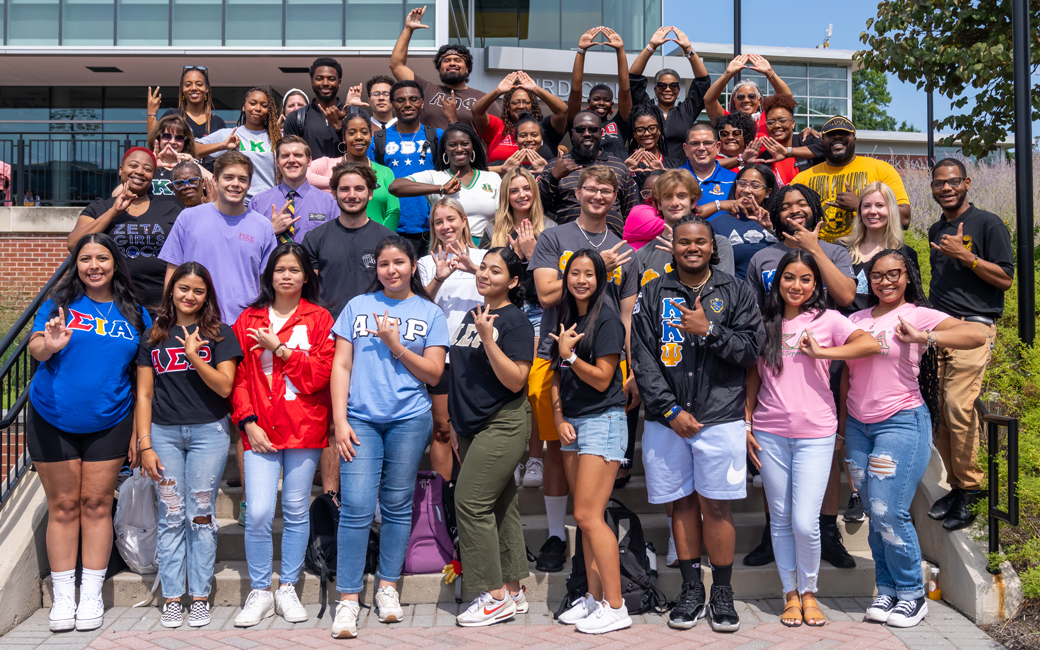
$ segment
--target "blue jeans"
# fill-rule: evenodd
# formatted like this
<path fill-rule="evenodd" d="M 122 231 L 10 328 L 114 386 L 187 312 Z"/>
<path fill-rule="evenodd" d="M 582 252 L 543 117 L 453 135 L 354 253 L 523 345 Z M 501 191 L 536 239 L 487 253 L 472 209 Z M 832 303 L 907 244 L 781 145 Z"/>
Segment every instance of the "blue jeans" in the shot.
<path fill-rule="evenodd" d="M 337 589 L 340 593 L 352 594 L 361 592 L 370 527 L 374 518 L 377 496 L 382 518 L 380 530 L 380 552 L 377 577 L 388 582 L 399 581 L 411 531 L 412 503 L 417 473 L 423 455 L 432 435 L 433 420 L 431 410 L 409 419 L 379 423 L 369 422 L 348 416 L 348 422 L 360 442 L 354 446 L 357 456 L 350 462 L 340 459 L 340 483 L 341 507 L 338 534 Z"/>
<path fill-rule="evenodd" d="M 309 537 L 309 507 L 313 480 L 322 449 L 284 449 L 267 453 L 259 453 L 248 449 L 244 455 L 244 468 L 247 503 L 245 537 L 247 561 L 252 589 L 269 589 L 271 585 L 273 552 L 272 523 L 274 518 L 280 477 L 282 494 L 283 530 L 281 542 L 280 584 L 296 584 L 301 570 Z"/>
<path fill-rule="evenodd" d="M 911 521 L 909 510 L 918 485 L 922 479 L 930 460 L 932 444 L 932 426 L 928 408 L 923 405 L 913 409 L 904 410 L 881 422 L 866 425 L 848 415 L 846 427 L 846 458 L 850 478 L 871 508 L 868 540 L 876 567 L 876 584 L 879 593 L 907 600 L 923 597 L 925 593 L 921 568 L 921 551 L 916 531 Z"/>
<path fill-rule="evenodd" d="M 178 598 L 183 595 L 186 582 L 191 597 L 208 597 L 211 588 L 217 545 L 217 528 L 214 505 L 229 449 L 229 434 L 225 419 L 215 422 L 195 425 L 167 426 L 152 424 L 150 442 L 163 467 L 162 479 L 156 486 L 159 508 L 157 547 L 163 596 L 167 598 Z M 186 520 L 192 523 L 185 527 Z"/>
<path fill-rule="evenodd" d="M 592 455 L 602 457 L 606 462 L 624 461 L 628 443 L 627 430 L 627 418 L 624 407 L 618 406 L 590 416 L 566 418 L 575 430 L 576 438 L 572 444 L 560 447 L 563 452 L 576 452 L 580 455 Z"/>

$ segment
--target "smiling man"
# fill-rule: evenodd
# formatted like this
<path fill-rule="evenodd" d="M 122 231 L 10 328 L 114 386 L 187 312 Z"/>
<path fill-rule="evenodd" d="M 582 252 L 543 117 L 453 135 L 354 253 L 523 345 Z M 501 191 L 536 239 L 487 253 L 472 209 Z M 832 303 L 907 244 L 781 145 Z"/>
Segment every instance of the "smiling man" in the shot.
<path fill-rule="evenodd" d="M 345 108 L 338 98 L 342 75 L 342 67 L 336 60 L 329 57 L 320 57 L 315 59 L 310 68 L 310 76 L 314 97 L 308 105 L 291 113 L 286 117 L 283 130 L 284 135 L 296 135 L 302 137 L 310 147 L 313 157 L 337 157 L 341 155 L 338 148 L 341 141 L 339 134 L 328 122 L 323 111 L 332 107 Z"/>
<path fill-rule="evenodd" d="M 251 203 L 253 209 L 270 217 L 273 229 L 280 242 L 293 241 L 302 242 L 305 234 L 311 230 L 336 217 L 338 210 L 335 199 L 330 195 L 312 186 L 305 178 L 311 161 L 311 151 L 305 140 L 298 136 L 289 135 L 280 140 L 275 151 L 275 163 L 283 182 L 254 196 Z"/>
<path fill-rule="evenodd" d="M 689 129 L 683 146 L 688 162 L 681 167 L 693 175 L 699 184 L 702 192 L 697 205 L 715 202 L 717 210 L 721 211 L 721 202 L 729 197 L 731 187 L 736 179 L 736 173 L 723 167 L 717 159 L 720 150 L 719 137 L 715 127 L 707 123 L 696 123 Z"/>

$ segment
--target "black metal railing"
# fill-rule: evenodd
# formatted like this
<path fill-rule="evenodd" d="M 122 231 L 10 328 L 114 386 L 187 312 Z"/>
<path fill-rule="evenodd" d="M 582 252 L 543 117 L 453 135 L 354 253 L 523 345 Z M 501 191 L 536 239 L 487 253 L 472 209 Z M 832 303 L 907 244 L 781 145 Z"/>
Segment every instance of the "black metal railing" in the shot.
<path fill-rule="evenodd" d="M 975 408 L 979 416 L 980 425 L 984 427 L 987 438 L 987 474 L 989 479 L 988 502 L 988 550 L 992 557 L 999 552 L 999 528 L 1001 521 L 1013 527 L 1019 524 L 1018 480 L 1019 476 L 1019 419 L 994 414 L 989 411 L 981 399 L 976 399 Z M 999 462 L 1002 449 L 1006 451 L 1007 463 L 1007 510 L 1000 510 L 1001 496 Z M 991 564 L 987 569 L 994 574 L 1000 574 L 1000 566 Z M 1001 436 L 1001 428 L 1006 428 L 1006 435 Z"/>
<path fill-rule="evenodd" d="M 12 491 L 31 464 L 26 445 L 26 415 L 29 404 L 29 387 L 38 364 L 28 352 L 29 333 L 32 323 L 40 306 L 45 300 L 47 294 L 71 263 L 71 258 L 67 258 L 59 267 L 0 342 L 0 400 L 3 406 L 0 412 L 0 490 L 0 508 L 2 508 Z"/>

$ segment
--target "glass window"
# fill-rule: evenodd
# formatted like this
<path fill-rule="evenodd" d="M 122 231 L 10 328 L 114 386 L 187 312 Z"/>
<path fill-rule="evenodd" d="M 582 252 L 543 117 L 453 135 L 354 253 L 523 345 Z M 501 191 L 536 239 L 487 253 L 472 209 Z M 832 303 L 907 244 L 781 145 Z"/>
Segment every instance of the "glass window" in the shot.
<path fill-rule="evenodd" d="M 626 45 L 626 50 L 638 50 L 645 31 L 644 26 L 644 0 L 603 0 L 603 24 L 611 26 L 619 34 Z M 599 48 L 605 51 L 613 51 L 608 48 Z M 604 40 L 601 36 L 596 40 Z"/>
<path fill-rule="evenodd" d="M 662 0 L 645 0 L 644 31 L 642 40 L 634 43 L 630 43 L 626 40 L 626 50 L 636 52 L 647 44 L 656 30 L 658 26 L 662 24 Z"/>
<path fill-rule="evenodd" d="M 394 32 L 386 36 L 392 39 L 391 45 L 395 42 L 403 26 L 403 16 L 413 9 L 427 6 L 428 9 L 423 18 L 423 24 L 428 25 L 431 29 L 423 30 L 419 30 L 413 34 L 410 44 L 414 46 L 433 47 L 437 44 L 435 42 L 436 20 L 436 4 L 418 0 L 406 0 L 404 6 L 402 16 L 402 23 L 394 28 Z M 468 8 L 468 1 L 466 5 Z"/>
<path fill-rule="evenodd" d="M 808 69 L 808 77 L 820 79 L 847 79 L 847 68 L 843 67 L 818 65 L 810 65 Z"/>
<path fill-rule="evenodd" d="M 403 27 L 403 7 L 400 0 L 347 0 L 347 12 L 346 43 L 348 47 L 357 46 L 392 46 L 400 34 Z M 421 32 L 434 32 L 432 16 L 434 5 L 431 4 L 423 19 L 424 24 L 431 25 L 431 29 Z"/>
<path fill-rule="evenodd" d="M 807 95 L 807 80 L 804 78 L 793 78 L 785 76 L 782 76 L 783 81 L 788 85 L 791 90 L 793 95 L 798 96 L 803 96 Z"/>
<path fill-rule="evenodd" d="M 282 46 L 283 13 L 282 0 L 226 0 L 225 46 Z"/>
<path fill-rule="evenodd" d="M 809 98 L 809 114 L 815 116 L 829 116 L 844 115 L 847 111 L 847 101 L 843 99 L 827 99 Z"/>
<path fill-rule="evenodd" d="M 8 45 L 59 45 L 59 0 L 10 0 L 8 23 Z"/>
<path fill-rule="evenodd" d="M 112 45 L 114 37 L 114 5 L 113 0 L 64 0 L 62 45 L 66 46 L 87 45 Z"/>
<path fill-rule="evenodd" d="M 449 42 L 456 43 L 469 44 L 468 7 L 468 3 L 463 0 L 450 0 L 449 7 Z M 413 32 L 413 40 L 418 36 Z M 433 31 L 431 30 L 421 30 L 424 31 Z"/>
<path fill-rule="evenodd" d="M 528 0 L 475 0 L 475 12 L 474 21 L 476 45 L 480 47 L 497 46 L 517 46 L 519 35 L 519 12 L 527 13 Z"/>
<path fill-rule="evenodd" d="M 104 126 L 106 132 L 138 132 L 143 133 L 146 129 L 146 89 L 142 87 L 127 87 L 113 86 L 104 89 L 103 102 L 103 117 L 106 122 Z M 159 115 L 169 108 L 177 107 L 177 93 L 175 85 L 162 89 L 162 101 Z"/>
<path fill-rule="evenodd" d="M 527 12 L 521 10 L 520 23 L 520 45 L 524 47 L 551 49 L 561 49 L 559 19 L 561 9 L 559 0 L 530 0 L 526 5 Z M 577 39 L 573 44 L 566 43 L 561 46 L 565 49 L 577 46 Z"/>
<path fill-rule="evenodd" d="M 568 49 L 576 47 L 582 34 L 592 26 L 603 25 L 601 0 L 568 0 L 562 7 L 560 15 L 562 45 Z"/>
<path fill-rule="evenodd" d="M 813 79 L 809 81 L 809 94 L 813 96 L 828 97 L 847 97 L 847 92 L 848 88 L 846 80 L 823 80 Z"/>
<path fill-rule="evenodd" d="M 222 0 L 173 0 L 173 45 L 196 46 L 220 46 L 222 42 L 222 33 L 223 13 Z"/>
<path fill-rule="evenodd" d="M 798 77 L 805 78 L 807 74 L 807 70 L 806 65 L 778 64 L 771 63 L 774 72 L 782 78 L 786 83 L 790 84 L 789 77 Z"/>
<path fill-rule="evenodd" d="M 121 46 L 152 45 L 169 45 L 169 0 L 119 0 L 118 11 L 117 44 Z"/>
<path fill-rule="evenodd" d="M 5 24 L 6 16 L 5 12 L 6 12 L 5 0 L 0 0 L 0 30 L 2 30 Z M 4 34 L 0 33 L 0 43 L 3 43 L 3 35 Z"/>
<path fill-rule="evenodd" d="M 285 15 L 286 46 L 330 46 L 339 47 L 343 45 L 343 0 L 287 0 Z"/>

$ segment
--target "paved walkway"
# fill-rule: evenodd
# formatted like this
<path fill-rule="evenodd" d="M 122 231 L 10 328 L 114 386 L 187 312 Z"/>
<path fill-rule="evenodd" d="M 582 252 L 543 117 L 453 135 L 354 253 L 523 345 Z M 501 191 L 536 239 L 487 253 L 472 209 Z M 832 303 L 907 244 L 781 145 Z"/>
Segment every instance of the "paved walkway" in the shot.
<path fill-rule="evenodd" d="M 174 631 L 160 627 L 158 608 L 114 608 L 106 612 L 106 627 L 90 633 L 73 632 L 53 634 L 47 630 L 47 610 L 42 610 L 0 639 L 0 648 L 100 649 L 199 648 L 336 648 L 352 650 L 387 648 L 445 650 L 486 650 L 490 648 L 531 647 L 538 650 L 598 648 L 620 650 L 698 648 L 754 650 L 766 649 L 829 648 L 884 650 L 907 648 L 914 650 L 980 650 L 1001 647 L 966 618 L 943 603 L 929 602 L 929 613 L 922 625 L 903 631 L 861 621 L 868 603 L 857 599 L 820 599 L 820 605 L 830 622 L 822 628 L 785 628 L 777 619 L 782 606 L 780 599 L 737 602 L 742 629 L 734 635 L 714 634 L 704 621 L 692 630 L 683 632 L 668 629 L 660 616 L 637 616 L 632 628 L 599 637 L 576 633 L 572 628 L 553 623 L 545 604 L 532 603 L 530 613 L 508 623 L 484 628 L 456 628 L 454 621 L 457 604 L 405 606 L 406 621 L 389 626 L 380 624 L 363 609 L 358 639 L 338 642 L 329 635 L 331 608 L 320 622 L 316 619 L 317 605 L 307 606 L 312 618 L 305 623 L 292 625 L 275 616 L 248 630 L 233 628 L 233 619 L 239 608 L 215 607 L 211 625 L 195 631 L 186 625 Z"/>

